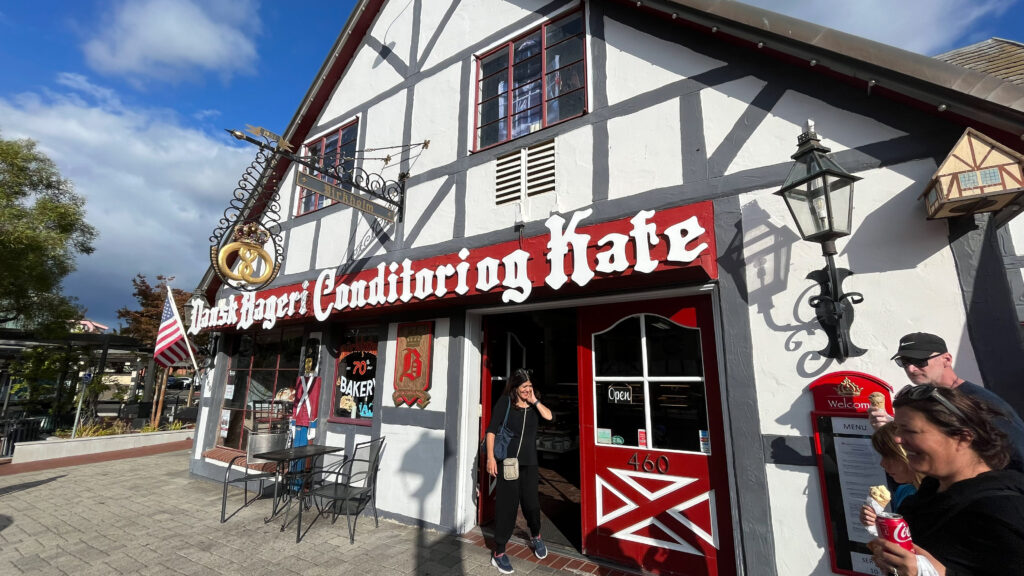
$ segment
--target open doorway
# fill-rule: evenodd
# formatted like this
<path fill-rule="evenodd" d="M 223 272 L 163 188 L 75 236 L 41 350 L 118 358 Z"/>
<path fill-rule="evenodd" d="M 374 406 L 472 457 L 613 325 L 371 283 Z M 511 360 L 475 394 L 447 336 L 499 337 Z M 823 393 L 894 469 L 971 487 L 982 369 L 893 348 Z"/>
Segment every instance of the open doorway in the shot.
<path fill-rule="evenodd" d="M 532 381 L 538 395 L 555 416 L 552 422 L 542 422 L 537 435 L 542 534 L 548 545 L 581 551 L 581 505 L 580 482 L 578 372 L 577 367 L 577 316 L 575 307 L 564 310 L 548 310 L 492 315 L 484 318 L 485 350 L 481 396 L 483 404 L 484 426 L 511 373 L 520 367 L 532 370 Z M 480 524 L 485 532 L 491 528 L 493 521 L 493 486 L 487 477 L 482 485 Z M 529 538 L 524 518 L 520 512 L 513 538 Z"/>

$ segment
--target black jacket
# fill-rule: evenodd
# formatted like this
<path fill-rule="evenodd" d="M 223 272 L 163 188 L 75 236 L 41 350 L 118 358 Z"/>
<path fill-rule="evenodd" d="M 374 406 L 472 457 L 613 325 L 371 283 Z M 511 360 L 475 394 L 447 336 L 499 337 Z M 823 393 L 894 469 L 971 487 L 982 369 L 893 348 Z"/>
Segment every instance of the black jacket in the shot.
<path fill-rule="evenodd" d="M 1024 474 L 1014 470 L 1000 470 L 983 473 L 974 478 L 957 482 L 941 493 L 937 492 L 938 480 L 926 478 L 917 493 L 907 498 L 900 508 L 900 512 L 908 522 L 913 542 L 931 554 L 946 567 L 946 576 L 1000 576 L 1024 574 Z"/>

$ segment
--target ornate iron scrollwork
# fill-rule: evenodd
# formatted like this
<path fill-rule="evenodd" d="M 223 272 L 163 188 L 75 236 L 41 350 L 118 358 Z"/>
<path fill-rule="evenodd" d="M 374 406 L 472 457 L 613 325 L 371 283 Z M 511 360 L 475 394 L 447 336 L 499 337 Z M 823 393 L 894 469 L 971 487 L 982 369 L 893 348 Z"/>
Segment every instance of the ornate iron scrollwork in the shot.
<path fill-rule="evenodd" d="M 280 269 L 284 257 L 283 241 L 280 231 L 280 204 L 275 182 L 270 182 L 270 169 L 276 160 L 273 155 L 275 149 L 270 147 L 270 138 L 262 134 L 267 146 L 260 146 L 254 160 L 246 169 L 233 192 L 231 201 L 210 237 L 210 259 L 213 269 L 224 282 L 233 288 L 245 291 L 254 291 L 264 288 L 275 279 Z M 261 203 L 265 203 L 264 209 L 258 209 Z M 271 251 L 265 249 L 269 241 Z"/>

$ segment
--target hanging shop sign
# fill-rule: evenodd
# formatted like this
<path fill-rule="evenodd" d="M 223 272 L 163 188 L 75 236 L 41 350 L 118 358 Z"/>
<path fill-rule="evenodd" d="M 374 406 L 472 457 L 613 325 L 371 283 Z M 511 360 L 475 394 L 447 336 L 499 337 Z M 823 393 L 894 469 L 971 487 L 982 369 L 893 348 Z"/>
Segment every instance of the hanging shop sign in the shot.
<path fill-rule="evenodd" d="M 299 172 L 296 177 L 297 185 L 322 195 L 340 203 L 351 207 L 375 217 L 394 223 L 397 217 L 395 211 L 379 205 L 367 199 L 360 197 L 308 173 Z"/>
<path fill-rule="evenodd" d="M 424 409 L 430 401 L 430 376 L 432 344 L 433 322 L 402 323 L 398 325 L 394 383 L 395 391 L 392 396 L 395 406 L 417 406 Z"/>
<path fill-rule="evenodd" d="M 547 234 L 471 250 L 416 261 L 382 262 L 372 268 L 340 276 L 335 269 L 322 270 L 315 281 L 231 296 L 210 307 L 198 300 L 192 311 L 189 334 L 228 327 L 243 330 L 256 326 L 271 330 L 279 320 L 312 317 L 321 322 L 349 310 L 390 307 L 421 302 L 499 292 L 503 303 L 522 303 L 528 299 L 535 287 L 546 286 L 554 290 L 586 286 L 596 279 L 645 275 L 664 271 L 700 268 L 708 279 L 718 278 L 711 201 L 658 211 L 642 210 L 631 218 L 585 226 L 584 221 L 592 215 L 592 209 L 579 210 L 567 218 L 555 214 L 546 220 Z"/>
<path fill-rule="evenodd" d="M 814 441 L 833 572 L 846 575 L 880 574 L 866 545 L 873 538 L 859 521 L 859 510 L 867 499 L 870 487 L 887 484 L 885 474 L 880 464 L 880 458 L 871 445 L 872 430 L 868 418 L 868 411 L 875 405 L 885 408 L 888 413 L 892 413 L 892 386 L 874 376 L 856 372 L 843 371 L 823 375 L 809 386 L 814 402 L 814 410 L 811 414 L 814 433 Z"/>

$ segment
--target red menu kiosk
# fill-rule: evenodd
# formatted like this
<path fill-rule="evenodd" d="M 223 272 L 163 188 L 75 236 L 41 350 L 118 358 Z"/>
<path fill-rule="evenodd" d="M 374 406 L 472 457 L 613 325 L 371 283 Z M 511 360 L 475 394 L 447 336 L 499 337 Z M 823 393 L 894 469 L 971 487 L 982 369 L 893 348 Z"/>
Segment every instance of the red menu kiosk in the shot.
<path fill-rule="evenodd" d="M 814 442 L 829 542 L 829 549 L 832 570 L 836 573 L 854 575 L 867 574 L 883 576 L 872 560 L 866 545 L 873 538 L 859 522 L 859 511 L 866 499 L 871 486 L 886 484 L 886 476 L 880 465 L 880 456 L 873 449 L 870 439 L 873 432 L 867 417 L 871 406 L 872 394 L 880 394 L 885 404 L 887 412 L 892 413 L 892 387 L 880 379 L 864 373 L 842 371 L 828 374 L 817 379 L 809 386 L 814 402 L 814 410 L 811 415 L 814 433 Z"/>

